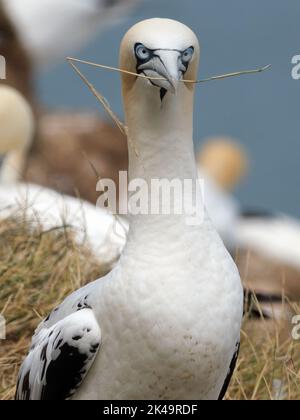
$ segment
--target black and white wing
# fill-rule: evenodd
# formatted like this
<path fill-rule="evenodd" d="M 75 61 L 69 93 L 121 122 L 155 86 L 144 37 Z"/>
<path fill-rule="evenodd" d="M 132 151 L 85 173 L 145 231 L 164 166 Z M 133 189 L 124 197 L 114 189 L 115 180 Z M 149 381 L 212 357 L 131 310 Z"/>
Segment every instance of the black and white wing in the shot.
<path fill-rule="evenodd" d="M 101 341 L 101 331 L 92 309 L 83 306 L 83 308 L 59 321 L 55 324 L 48 328 L 43 324 L 34 338 L 33 345 L 21 368 L 19 375 L 16 396 L 16 400 L 64 400 L 72 397 L 85 378 L 94 361 L 100 347 Z"/>
<path fill-rule="evenodd" d="M 236 345 L 236 349 L 231 362 L 228 373 L 223 386 L 220 393 L 218 400 L 223 400 L 225 396 L 231 381 L 233 374 L 235 370 L 239 353 L 240 347 L 240 343 L 237 343 Z"/>

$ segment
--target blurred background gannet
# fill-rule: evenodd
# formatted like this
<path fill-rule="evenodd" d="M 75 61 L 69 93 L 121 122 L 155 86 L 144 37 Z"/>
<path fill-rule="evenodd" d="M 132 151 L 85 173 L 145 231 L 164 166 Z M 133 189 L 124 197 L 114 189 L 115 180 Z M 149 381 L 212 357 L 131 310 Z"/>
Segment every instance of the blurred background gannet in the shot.
<path fill-rule="evenodd" d="M 24 171 L 20 171 L 23 181 L 56 190 L 67 195 L 79 197 L 95 205 L 99 195 L 95 187 L 99 177 L 113 179 L 118 186 L 118 172 L 127 168 L 128 162 L 127 149 L 125 136 L 115 127 L 95 112 L 84 110 L 63 109 L 59 105 L 53 110 L 44 109 L 36 96 L 34 81 L 34 66 L 29 53 L 23 46 L 22 40 L 0 2 L 0 53 L 4 55 L 6 60 L 7 79 L 0 83 L 14 87 L 24 95 L 30 104 L 36 117 L 36 134 L 27 156 Z"/>
<path fill-rule="evenodd" d="M 234 257 L 240 271 L 245 287 L 256 293 L 262 307 L 270 317 L 274 315 L 273 311 L 279 314 L 282 308 L 282 301 L 285 296 L 291 301 L 298 301 L 300 297 L 300 221 L 290 216 L 272 211 L 263 211 L 257 204 L 247 209 L 241 205 L 233 195 L 234 190 L 242 181 L 250 167 L 248 152 L 235 140 L 224 137 L 216 137 L 205 140 L 203 147 L 199 149 L 197 157 L 200 177 L 205 181 L 204 199 L 213 222 L 223 239 L 228 249 Z"/>
<path fill-rule="evenodd" d="M 78 49 L 88 42 L 95 34 L 111 25 L 119 18 L 131 11 L 132 7 L 137 4 L 140 0 L 116 0 L 112 1 L 102 0 L 2 0 L 5 9 L 16 28 L 24 45 L 34 62 L 38 66 L 51 66 L 58 60 Z"/>
<path fill-rule="evenodd" d="M 240 184 L 248 169 L 248 159 L 245 151 L 234 139 L 223 137 L 213 137 L 204 140 L 203 144 L 199 149 L 197 155 L 197 162 L 199 175 L 199 179 L 203 182 L 204 192 L 204 200 L 209 214 L 218 232 L 229 250 L 233 250 L 236 246 L 236 236 L 235 227 L 240 214 L 240 205 L 232 193 L 235 187 Z"/>
<path fill-rule="evenodd" d="M 48 229 L 61 226 L 66 224 L 72 227 L 78 242 L 82 243 L 85 239 L 99 259 L 110 267 L 119 255 L 124 243 L 123 230 L 110 212 L 96 207 L 91 204 L 75 198 L 60 194 L 52 190 L 33 184 L 19 182 L 26 162 L 28 150 L 31 145 L 34 134 L 35 121 L 30 106 L 22 95 L 12 87 L 0 85 L 0 156 L 2 156 L 0 168 L 0 217 L 13 216 L 21 208 L 29 219 L 41 222 L 44 229 Z"/>

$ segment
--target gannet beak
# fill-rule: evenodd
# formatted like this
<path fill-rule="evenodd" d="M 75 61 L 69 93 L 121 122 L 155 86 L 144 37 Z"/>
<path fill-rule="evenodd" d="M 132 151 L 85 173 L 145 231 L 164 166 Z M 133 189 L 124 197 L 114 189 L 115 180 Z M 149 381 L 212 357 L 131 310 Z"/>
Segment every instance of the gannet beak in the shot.
<path fill-rule="evenodd" d="M 139 70 L 148 77 L 152 77 L 151 83 L 155 86 L 159 87 L 173 94 L 176 94 L 179 82 L 183 74 L 179 58 L 181 54 L 177 51 L 167 50 L 156 50 L 155 54 L 151 60 L 146 63 L 139 66 Z M 158 78 L 163 78 L 159 81 Z"/>
<path fill-rule="evenodd" d="M 169 83 L 169 88 L 166 89 L 175 95 L 176 93 L 179 82 L 182 76 L 182 72 L 180 67 L 179 56 L 180 58 L 180 53 L 176 51 L 161 51 L 157 51 L 156 53 L 158 57 L 158 61 L 156 65 L 156 73 L 166 79 L 167 83 Z"/>

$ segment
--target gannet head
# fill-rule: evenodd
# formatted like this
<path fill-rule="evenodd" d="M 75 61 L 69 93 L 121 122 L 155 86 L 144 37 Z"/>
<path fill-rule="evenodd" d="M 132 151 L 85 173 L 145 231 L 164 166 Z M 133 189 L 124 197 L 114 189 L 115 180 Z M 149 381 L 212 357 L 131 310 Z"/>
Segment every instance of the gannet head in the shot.
<path fill-rule="evenodd" d="M 23 96 L 15 89 L 6 85 L 0 85 L 0 156 L 5 155 L 16 150 L 26 150 L 30 145 L 32 140 L 34 129 L 34 117 L 30 106 Z"/>
<path fill-rule="evenodd" d="M 214 181 L 221 188 L 228 191 L 232 191 L 235 187 L 247 173 L 249 165 L 247 153 L 242 146 L 237 141 L 227 137 L 212 137 L 207 140 L 202 148 L 197 155 L 197 159 L 200 169 L 205 171 Z"/>
<path fill-rule="evenodd" d="M 132 27 L 127 33 L 123 39 L 120 52 L 120 68 L 154 78 L 161 78 L 165 80 L 154 80 L 138 79 L 133 76 L 123 75 L 123 88 L 125 92 L 131 90 L 137 84 L 142 85 L 145 89 L 149 89 L 163 101 L 167 94 L 174 94 L 177 90 L 180 80 L 194 80 L 197 76 L 200 51 L 198 39 L 191 29 L 183 24 L 173 20 L 167 19 L 150 19 L 139 23 Z M 194 90 L 194 84 L 180 83 L 190 90 Z"/>

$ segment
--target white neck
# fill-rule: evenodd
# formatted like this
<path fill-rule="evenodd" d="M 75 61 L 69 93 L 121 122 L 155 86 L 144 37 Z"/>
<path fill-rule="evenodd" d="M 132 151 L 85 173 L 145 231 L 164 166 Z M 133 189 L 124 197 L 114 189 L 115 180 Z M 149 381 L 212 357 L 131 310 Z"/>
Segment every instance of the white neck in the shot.
<path fill-rule="evenodd" d="M 8 153 L 4 159 L 2 166 L 0 170 L 0 184 L 10 184 L 15 183 L 19 181 L 25 168 L 26 156 L 27 151 L 23 149 L 17 149 L 9 153 Z"/>
<path fill-rule="evenodd" d="M 126 110 L 126 117 L 128 128 L 129 166 L 129 179 L 134 179 L 138 177 L 144 178 L 148 181 L 154 178 L 183 179 L 194 179 L 197 175 L 193 143 L 193 91 L 187 89 L 184 84 L 180 84 L 176 95 L 168 93 L 161 104 L 158 89 L 154 94 L 152 85 L 147 89 L 140 89 L 138 80 L 137 87 L 125 100 Z"/>
<path fill-rule="evenodd" d="M 129 164 L 129 180 L 131 181 L 137 178 L 145 179 L 150 190 L 151 179 L 186 180 L 192 180 L 195 187 L 198 179 L 193 144 L 193 103 L 194 91 L 187 88 L 184 84 L 180 84 L 176 95 L 168 93 L 161 104 L 158 90 L 154 91 L 152 85 L 148 88 L 140 87 L 141 83 L 137 80 L 135 89 L 124 96 L 125 101 L 126 119 L 128 130 Z M 155 241 L 161 240 L 165 241 L 169 234 L 174 240 L 174 233 L 183 234 L 191 230 L 186 224 L 186 215 L 140 215 L 131 217 L 131 224 L 127 245 L 127 250 L 133 244 L 144 242 L 150 243 L 149 236 L 155 237 Z"/>

